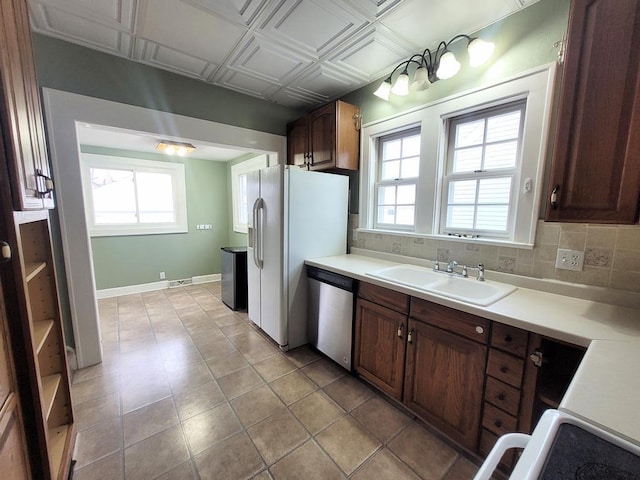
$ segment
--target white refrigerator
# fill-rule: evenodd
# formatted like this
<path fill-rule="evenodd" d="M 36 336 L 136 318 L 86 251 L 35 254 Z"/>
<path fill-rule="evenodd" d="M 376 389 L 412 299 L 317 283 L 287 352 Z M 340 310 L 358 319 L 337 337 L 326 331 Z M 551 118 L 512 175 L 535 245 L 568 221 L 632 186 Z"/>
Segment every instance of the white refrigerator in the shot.
<path fill-rule="evenodd" d="M 292 349 L 307 343 L 307 281 L 304 263 L 305 259 L 342 254 L 346 253 L 348 212 L 348 178 L 341 175 L 309 171 L 283 165 L 276 165 L 248 174 L 248 247 L 247 251 L 248 289 L 248 317 L 284 350 Z"/>

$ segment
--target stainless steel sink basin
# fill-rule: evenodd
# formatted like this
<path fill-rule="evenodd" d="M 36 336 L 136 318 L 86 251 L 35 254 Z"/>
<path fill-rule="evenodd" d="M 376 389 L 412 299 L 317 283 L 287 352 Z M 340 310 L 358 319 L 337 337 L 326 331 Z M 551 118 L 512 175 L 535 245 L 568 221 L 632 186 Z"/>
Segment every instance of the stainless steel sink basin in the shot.
<path fill-rule="evenodd" d="M 465 278 L 449 274 L 435 272 L 428 268 L 407 264 L 402 264 L 367 273 L 371 276 L 450 298 L 481 306 L 487 306 L 506 296 L 516 290 L 516 286 L 490 281 L 479 282 L 472 278 Z"/>

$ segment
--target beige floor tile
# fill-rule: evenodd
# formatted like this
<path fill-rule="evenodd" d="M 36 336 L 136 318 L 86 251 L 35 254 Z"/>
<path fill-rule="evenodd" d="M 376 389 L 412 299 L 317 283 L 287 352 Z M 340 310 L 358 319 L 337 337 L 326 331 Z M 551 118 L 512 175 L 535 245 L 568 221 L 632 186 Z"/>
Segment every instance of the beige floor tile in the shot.
<path fill-rule="evenodd" d="M 242 432 L 206 450 L 195 457 L 195 462 L 201 479 L 243 479 L 248 478 L 262 470 L 264 466 L 262 459 L 246 433 Z"/>
<path fill-rule="evenodd" d="M 150 388 L 154 388 L 162 386 L 168 386 L 168 384 L 166 372 L 161 362 L 157 363 L 141 364 L 136 364 L 122 369 L 120 376 L 120 384 L 121 390 L 125 391 L 130 388 L 139 388 L 146 385 Z"/>
<path fill-rule="evenodd" d="M 194 466 L 191 461 L 187 461 L 173 468 L 167 472 L 156 479 L 157 480 L 199 480 L 195 470 Z"/>
<path fill-rule="evenodd" d="M 156 345 L 156 340 L 150 327 L 148 327 L 143 335 L 137 331 L 130 332 L 131 338 L 122 338 L 122 333 L 120 340 L 120 349 L 121 353 L 124 353 L 152 347 Z"/>
<path fill-rule="evenodd" d="M 77 462 L 76 467 L 80 468 L 115 452 L 121 450 L 122 446 L 122 431 L 120 418 L 114 418 L 100 423 L 80 432 L 76 440 L 77 446 L 77 453 L 76 458 Z"/>
<path fill-rule="evenodd" d="M 238 350 L 242 353 L 249 363 L 254 364 L 269 358 L 278 354 L 279 352 L 275 345 L 273 345 L 264 340 L 263 339 L 262 343 L 245 347 L 240 345 L 237 346 Z"/>
<path fill-rule="evenodd" d="M 254 367 L 259 374 L 266 382 L 270 382 L 297 369 L 295 365 L 287 359 L 284 355 L 278 354 L 258 362 L 254 364 Z"/>
<path fill-rule="evenodd" d="M 361 423 L 382 442 L 386 443 L 392 439 L 397 433 L 411 423 L 412 419 L 378 395 L 376 395 L 365 402 L 351 412 L 351 415 Z"/>
<path fill-rule="evenodd" d="M 320 448 L 313 440 L 310 440 L 279 461 L 270 468 L 270 472 L 275 480 L 338 480 L 346 478 L 340 470 L 330 458 Z"/>
<path fill-rule="evenodd" d="M 371 458 L 355 473 L 351 477 L 352 480 L 369 480 L 373 479 L 380 480 L 420 480 L 420 478 L 405 464 L 387 450 L 383 449 L 378 452 Z M 465 480 L 471 480 L 472 477 L 465 477 Z"/>
<path fill-rule="evenodd" d="M 258 374 L 250 366 L 218 379 L 218 382 L 220 386 L 229 399 L 235 398 L 264 384 L 264 382 Z"/>
<path fill-rule="evenodd" d="M 457 452 L 435 436 L 416 423 L 413 423 L 403 431 L 389 443 L 388 448 L 397 456 L 408 465 L 425 480 L 437 480 L 441 479 L 455 461 L 458 455 Z"/>
<path fill-rule="evenodd" d="M 91 426 L 109 419 L 119 418 L 120 412 L 120 401 L 119 393 L 117 392 L 86 402 L 74 405 L 73 409 L 75 426 L 79 430 L 83 430 Z"/>
<path fill-rule="evenodd" d="M 238 417 L 245 427 L 248 427 L 259 421 L 264 419 L 284 409 L 285 405 L 282 402 L 271 390 L 268 386 L 265 385 L 234 399 L 230 402 Z"/>
<path fill-rule="evenodd" d="M 251 327 L 245 322 L 235 322 L 228 325 L 219 327 L 224 334 L 230 339 L 243 335 L 248 335 L 254 333 Z M 237 342 L 240 339 L 236 338 Z M 231 341 L 235 344 L 233 340 Z"/>
<path fill-rule="evenodd" d="M 182 423 L 186 438 L 193 454 L 200 453 L 218 442 L 242 430 L 242 425 L 229 405 L 225 403 L 203 413 L 190 418 Z"/>
<path fill-rule="evenodd" d="M 204 359 L 207 360 L 213 357 L 237 352 L 237 348 L 225 337 L 221 333 L 221 336 L 210 340 L 204 341 L 201 343 L 197 343 L 197 347 Z M 198 341 L 194 338 L 194 342 Z"/>
<path fill-rule="evenodd" d="M 237 351 L 234 351 L 225 353 L 208 358 L 206 362 L 211 372 L 215 378 L 220 378 L 240 369 L 248 366 L 249 364 L 241 353 Z"/>
<path fill-rule="evenodd" d="M 120 369 L 125 372 L 130 369 L 138 367 L 151 366 L 162 366 L 162 358 L 156 344 L 142 349 L 122 353 L 120 357 Z"/>
<path fill-rule="evenodd" d="M 122 411 L 124 414 L 150 404 L 171 396 L 171 390 L 167 383 L 147 384 L 143 383 L 138 386 L 132 386 L 121 391 Z"/>
<path fill-rule="evenodd" d="M 183 366 L 178 366 L 174 369 L 167 368 L 167 377 L 171 388 L 174 393 L 177 392 L 190 389 L 213 380 L 211 373 L 208 367 L 204 362 Z"/>
<path fill-rule="evenodd" d="M 189 454 L 181 428 L 178 425 L 146 439 L 130 447 L 125 450 L 125 475 L 127 480 L 152 479 L 166 472 L 189 459 Z"/>
<path fill-rule="evenodd" d="M 289 351 L 285 353 L 285 356 L 295 365 L 300 368 L 323 357 L 315 350 L 308 346 L 302 346 L 295 349 Z"/>
<path fill-rule="evenodd" d="M 113 361 L 107 362 L 103 361 L 102 363 L 81 369 L 75 370 L 73 373 L 73 378 L 72 383 L 77 383 L 105 375 L 110 374 L 117 373 L 119 369 L 119 358 L 114 356 Z"/>
<path fill-rule="evenodd" d="M 219 314 L 212 317 L 216 325 L 220 328 L 226 327 L 231 325 L 235 325 L 244 324 L 244 322 L 234 313 L 227 313 L 221 315 Z"/>
<path fill-rule="evenodd" d="M 296 371 L 293 372 L 270 383 L 271 387 L 285 404 L 289 405 L 308 395 L 319 388 L 319 387 L 304 375 Z"/>
<path fill-rule="evenodd" d="M 303 443 L 310 436 L 305 429 L 290 412 L 284 410 L 279 413 L 268 418 L 248 429 L 247 431 L 267 465 L 270 465 Z"/>
<path fill-rule="evenodd" d="M 346 413 L 326 395 L 321 391 L 317 391 L 290 406 L 292 412 L 312 434 L 315 434 L 340 418 Z"/>
<path fill-rule="evenodd" d="M 190 339 L 184 338 L 175 338 L 171 340 L 158 343 L 158 347 L 163 360 L 163 364 L 171 366 L 184 365 L 189 365 L 202 362 L 202 357 L 199 351 Z"/>
<path fill-rule="evenodd" d="M 102 397 L 115 392 L 119 392 L 119 375 L 117 372 L 113 372 L 97 377 L 93 378 L 73 384 L 71 387 L 72 403 L 77 404 L 82 403 Z"/>
<path fill-rule="evenodd" d="M 264 470 L 264 471 L 259 473 L 252 478 L 252 480 L 272 480 L 273 478 L 270 474 L 268 470 Z"/>
<path fill-rule="evenodd" d="M 302 372 L 311 378 L 315 383 L 321 387 L 325 386 L 343 376 L 348 372 L 329 359 L 323 358 L 306 366 L 301 369 Z"/>
<path fill-rule="evenodd" d="M 343 408 L 347 411 L 351 411 L 365 401 L 373 396 L 373 391 L 367 386 L 350 375 L 346 375 L 322 388 L 327 394 Z"/>
<path fill-rule="evenodd" d="M 181 420 L 184 420 L 198 414 L 210 409 L 226 401 L 226 398 L 216 381 L 212 380 L 189 390 L 184 390 L 174 393 L 174 398 L 178 414 Z"/>
<path fill-rule="evenodd" d="M 123 457 L 122 451 L 118 451 L 82 468 L 75 467 L 73 474 L 73 480 L 97 480 L 101 479 L 120 480 L 124 478 Z"/>
<path fill-rule="evenodd" d="M 179 423 L 177 412 L 172 397 L 167 398 L 128 413 L 123 416 L 123 424 L 124 440 L 125 448 L 129 446 L 162 431 Z"/>
<path fill-rule="evenodd" d="M 354 420 L 348 415 L 332 425 L 317 435 L 316 440 L 323 449 L 329 454 L 342 470 L 345 474 L 349 475 L 376 451 L 381 445 L 379 441 L 363 428 Z"/>
<path fill-rule="evenodd" d="M 463 480 L 472 479 L 478 471 L 479 467 L 471 462 L 467 459 L 463 457 L 459 457 L 459 458 L 452 467 L 443 478 L 442 480 Z"/>

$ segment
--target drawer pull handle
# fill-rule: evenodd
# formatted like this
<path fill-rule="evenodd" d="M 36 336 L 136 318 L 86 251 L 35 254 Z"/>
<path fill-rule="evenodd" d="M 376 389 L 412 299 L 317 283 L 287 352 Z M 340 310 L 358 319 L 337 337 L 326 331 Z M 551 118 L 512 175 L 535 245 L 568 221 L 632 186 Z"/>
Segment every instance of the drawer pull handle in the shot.
<path fill-rule="evenodd" d="M 501 393 L 497 396 L 497 399 L 500 401 L 504 401 L 505 399 L 505 395 Z"/>
<path fill-rule="evenodd" d="M 502 421 L 498 419 L 494 420 L 494 425 L 499 428 L 503 427 L 502 426 Z"/>
<path fill-rule="evenodd" d="M 412 343 L 413 329 L 410 329 L 408 333 L 407 339 L 408 343 Z"/>
<path fill-rule="evenodd" d="M 512 338 L 510 335 L 506 335 L 504 340 L 508 343 L 512 342 L 513 339 Z"/>
<path fill-rule="evenodd" d="M 402 325 L 401 324 L 398 328 L 397 332 L 397 336 L 400 338 L 404 337 L 403 336 L 403 330 L 404 326 Z"/>
<path fill-rule="evenodd" d="M 484 332 L 484 328 L 481 326 L 477 326 L 476 325 L 475 330 L 478 334 L 483 334 Z"/>
<path fill-rule="evenodd" d="M 501 368 L 499 369 L 501 373 L 505 373 L 505 374 L 509 371 L 508 367 L 504 366 L 501 366 L 503 367 L 499 367 Z"/>

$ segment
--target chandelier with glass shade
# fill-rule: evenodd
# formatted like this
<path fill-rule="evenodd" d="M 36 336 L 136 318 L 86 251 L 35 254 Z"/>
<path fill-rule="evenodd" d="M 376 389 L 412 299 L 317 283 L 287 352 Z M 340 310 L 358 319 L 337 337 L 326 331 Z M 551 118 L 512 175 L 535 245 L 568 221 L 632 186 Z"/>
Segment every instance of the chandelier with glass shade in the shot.
<path fill-rule="evenodd" d="M 461 67 L 453 52 L 448 49 L 456 40 L 466 39 L 470 66 L 475 67 L 482 65 L 491 57 L 494 49 L 494 44 L 476 37 L 472 37 L 460 33 L 447 42 L 442 41 L 434 51 L 427 48 L 422 54 L 416 54 L 397 65 L 374 93 L 379 98 L 388 101 L 391 93 L 402 96 L 408 95 L 410 90 L 421 91 L 428 89 L 431 84 L 437 81 L 451 78 L 457 74 Z M 414 65 L 413 82 L 410 82 L 409 71 Z M 392 84 L 393 76 L 397 71 L 401 72 Z"/>

